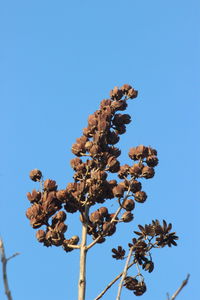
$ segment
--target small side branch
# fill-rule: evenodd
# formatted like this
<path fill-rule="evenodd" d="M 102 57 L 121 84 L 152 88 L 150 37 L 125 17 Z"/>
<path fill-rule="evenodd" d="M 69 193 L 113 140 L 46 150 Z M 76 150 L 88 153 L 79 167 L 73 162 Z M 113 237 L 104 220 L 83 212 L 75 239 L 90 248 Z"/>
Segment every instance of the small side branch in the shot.
<path fill-rule="evenodd" d="M 11 292 L 9 288 L 8 282 L 7 271 L 7 262 L 11 259 L 20 254 L 18 253 L 16 253 L 11 256 L 8 258 L 6 258 L 5 250 L 4 246 L 3 241 L 4 240 L 0 239 L 0 253 L 2 265 L 3 280 L 5 293 L 7 297 L 8 300 L 12 300 L 12 297 Z"/>
<path fill-rule="evenodd" d="M 94 300 L 98 300 L 106 293 L 108 289 L 112 287 L 112 286 L 124 273 L 124 271 L 122 272 L 113 279 L 107 286 Z M 135 264 L 135 262 L 132 262 L 127 268 L 127 270 Z"/>
<path fill-rule="evenodd" d="M 181 291 L 187 284 L 190 276 L 190 274 L 188 274 L 186 278 L 182 283 L 181 285 L 177 290 L 172 296 L 171 298 L 168 297 L 169 300 L 174 300 Z"/>

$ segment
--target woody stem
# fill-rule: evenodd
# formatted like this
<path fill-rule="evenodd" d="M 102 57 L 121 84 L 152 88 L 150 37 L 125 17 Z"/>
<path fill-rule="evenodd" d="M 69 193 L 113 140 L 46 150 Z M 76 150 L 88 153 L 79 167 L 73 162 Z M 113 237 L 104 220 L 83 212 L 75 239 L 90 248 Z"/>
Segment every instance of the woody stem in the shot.
<path fill-rule="evenodd" d="M 86 260 L 87 250 L 86 246 L 87 242 L 87 234 L 88 218 L 89 208 L 86 204 L 85 209 L 85 220 L 82 224 L 82 238 L 80 246 L 80 271 L 79 275 L 78 294 L 78 300 L 85 300 L 86 282 Z"/>
<path fill-rule="evenodd" d="M 133 245 L 130 249 L 129 254 L 127 258 L 125 266 L 123 272 L 119 286 L 117 295 L 116 300 L 120 300 L 121 293 L 124 280 L 126 276 L 129 264 L 133 250 Z"/>

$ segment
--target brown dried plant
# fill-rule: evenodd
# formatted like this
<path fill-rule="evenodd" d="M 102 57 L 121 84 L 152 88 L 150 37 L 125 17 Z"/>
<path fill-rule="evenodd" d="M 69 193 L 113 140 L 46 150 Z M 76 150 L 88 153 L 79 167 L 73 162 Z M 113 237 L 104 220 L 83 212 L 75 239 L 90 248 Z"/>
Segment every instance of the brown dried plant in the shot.
<path fill-rule="evenodd" d="M 36 239 L 45 246 L 61 246 L 65 252 L 80 250 L 80 272 L 78 288 L 78 300 L 85 300 L 86 282 L 86 256 L 88 251 L 98 243 L 103 243 L 111 236 L 116 233 L 117 228 L 121 222 L 128 223 L 134 219 L 133 211 L 137 203 L 144 203 L 147 198 L 146 192 L 142 190 L 141 178 L 149 179 L 153 177 L 155 173 L 154 168 L 158 165 L 157 151 L 151 147 L 142 145 L 131 148 L 128 154 L 133 163 L 121 165 L 119 159 L 121 152 L 116 146 L 120 139 L 121 135 L 126 133 L 126 127 L 131 121 L 131 116 L 122 112 L 127 109 L 128 101 L 137 97 L 138 92 L 128 84 L 124 84 L 121 88 L 115 87 L 110 93 L 110 98 L 101 101 L 100 108 L 88 117 L 88 126 L 83 129 L 83 134 L 72 146 L 72 153 L 76 156 L 70 163 L 74 171 L 73 182 L 68 183 L 65 189 L 59 190 L 55 181 L 50 179 L 43 180 L 42 172 L 36 168 L 30 172 L 30 179 L 41 184 L 39 190 L 34 189 L 31 193 L 27 193 L 27 197 L 31 204 L 25 213 L 34 229 L 44 227 L 36 232 Z M 126 260 L 124 271 L 116 278 L 121 280 L 116 299 L 119 300 L 123 285 L 137 296 L 142 295 L 146 290 L 146 285 L 141 270 L 152 272 L 154 268 L 151 252 L 152 249 L 175 245 L 178 238 L 171 230 L 172 226 L 165 221 L 161 224 L 157 219 L 150 224 L 143 226 L 139 225 L 139 231 L 135 231 L 136 235 L 128 245 L 130 254 L 125 258 L 125 251 L 121 245 L 112 249 L 113 257 L 118 260 Z M 68 226 L 66 224 L 67 214 L 79 213 L 82 226 L 82 236 L 80 239 L 77 235 L 70 237 L 66 236 Z M 116 198 L 119 206 L 115 212 L 109 211 L 106 202 Z M 128 276 L 127 271 L 135 264 L 137 271 L 135 276 Z M 96 299 L 100 299 L 105 293 L 117 280 L 113 280 L 108 286 Z M 87 235 L 92 237 L 93 241 L 87 243 Z M 108 179 L 109 174 L 118 174 L 112 179 Z M 99 208 L 93 211 L 92 207 L 98 203 Z"/>

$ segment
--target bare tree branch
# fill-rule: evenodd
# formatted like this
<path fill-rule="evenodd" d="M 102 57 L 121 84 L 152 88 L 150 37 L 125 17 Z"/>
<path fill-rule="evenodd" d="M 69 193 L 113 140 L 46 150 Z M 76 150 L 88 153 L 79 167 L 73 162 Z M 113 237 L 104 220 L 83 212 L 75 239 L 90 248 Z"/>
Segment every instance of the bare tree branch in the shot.
<path fill-rule="evenodd" d="M 80 272 L 79 276 L 78 293 L 78 299 L 81 300 L 85 300 L 86 281 L 86 260 L 87 250 L 86 246 L 87 240 L 87 236 L 88 218 L 89 208 L 86 204 L 85 209 L 85 220 L 86 220 L 82 225 L 82 239 L 80 247 Z"/>
<path fill-rule="evenodd" d="M 8 300 L 12 300 L 11 292 L 9 288 L 8 282 L 7 271 L 7 262 L 11 259 L 20 254 L 18 253 L 16 253 L 11 256 L 8 258 L 6 258 L 5 250 L 4 246 L 3 241 L 4 240 L 0 239 L 0 253 L 2 265 L 3 280 L 5 293 L 7 297 Z"/>
<path fill-rule="evenodd" d="M 172 296 L 170 299 L 168 295 L 168 298 L 170 300 L 174 300 L 183 288 L 187 285 L 190 275 L 189 273 L 186 278 L 182 283 L 181 285 L 177 290 Z"/>
<path fill-rule="evenodd" d="M 128 267 L 131 257 L 133 250 L 134 247 L 132 246 L 129 251 L 128 258 L 127 256 L 126 264 L 125 264 L 121 280 L 119 286 L 117 295 L 116 300 L 120 300 L 121 290 L 122 290 L 123 282 L 125 278 L 127 273 Z"/>
<path fill-rule="evenodd" d="M 107 286 L 94 300 L 98 300 L 106 293 L 109 288 L 111 288 L 114 283 L 122 276 L 124 272 L 122 272 L 114 278 Z M 135 262 L 135 261 L 131 263 L 127 268 L 127 270 L 136 263 Z"/>

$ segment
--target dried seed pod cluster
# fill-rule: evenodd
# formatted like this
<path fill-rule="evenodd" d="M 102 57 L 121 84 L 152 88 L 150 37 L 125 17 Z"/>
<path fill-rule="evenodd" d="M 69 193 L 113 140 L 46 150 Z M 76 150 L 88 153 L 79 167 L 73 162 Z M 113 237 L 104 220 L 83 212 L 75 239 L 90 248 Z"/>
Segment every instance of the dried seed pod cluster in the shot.
<path fill-rule="evenodd" d="M 81 249 L 81 255 L 97 243 L 103 243 L 107 237 L 112 236 L 116 231 L 118 224 L 122 222 L 127 223 L 132 221 L 134 217 L 133 213 L 136 203 L 144 203 L 148 196 L 142 188 L 141 179 L 151 179 L 155 173 L 154 168 L 158 165 L 157 151 L 151 147 L 142 145 L 131 148 L 128 154 L 133 163 L 121 165 L 119 159 L 121 150 L 116 146 L 120 139 L 121 135 L 125 134 L 127 125 L 131 122 L 131 116 L 123 112 L 127 109 L 129 99 L 135 99 L 138 93 L 132 86 L 125 84 L 120 88 L 116 87 L 110 91 L 110 99 L 103 99 L 98 110 L 89 116 L 87 127 L 83 128 L 82 136 L 77 138 L 71 149 L 75 156 L 70 163 L 74 171 L 73 182 L 68 183 L 65 189 L 58 189 L 56 182 L 50 179 L 43 180 L 42 172 L 37 169 L 32 170 L 29 175 L 31 180 L 40 184 L 39 190 L 35 190 L 26 194 L 31 206 L 26 210 L 26 215 L 34 229 L 38 229 L 36 236 L 37 240 L 45 246 L 62 246 L 65 252 L 70 252 L 75 249 Z M 157 219 L 150 224 L 144 226 L 138 225 L 140 231 L 134 231 L 138 238 L 133 238 L 129 246 L 133 265 L 137 263 L 137 271 L 141 266 L 144 271 L 152 272 L 154 268 L 150 249 L 176 245 L 177 236 L 171 231 L 172 225 L 165 222 L 161 225 Z M 69 213 L 78 213 L 86 235 L 90 235 L 93 240 L 90 244 L 86 246 L 86 238 L 82 238 L 82 242 L 78 245 L 80 239 L 77 235 L 66 237 L 68 226 L 65 222 Z M 124 286 L 138 296 L 147 291 L 143 276 L 139 270 L 135 277 L 125 276 Z M 125 251 L 121 246 L 112 249 L 113 257 L 118 260 L 125 259 Z M 117 199 L 119 208 L 114 212 L 109 212 L 105 204 L 108 199 Z M 94 205 L 98 205 L 97 209 L 90 210 Z M 115 179 L 110 179 L 111 174 L 115 174 Z"/>
<path fill-rule="evenodd" d="M 144 294 L 146 291 L 146 285 L 143 280 L 139 281 L 134 277 L 128 276 L 127 276 L 124 281 L 124 286 L 128 289 L 132 291 L 133 291 L 133 292 L 136 296 L 140 296 Z"/>
<path fill-rule="evenodd" d="M 53 245 L 58 246 L 62 245 L 65 251 L 74 249 L 67 246 L 71 240 L 64 237 L 67 230 L 67 226 L 64 222 L 66 218 L 66 213 L 74 213 L 79 211 L 81 214 L 82 223 L 86 222 L 88 225 L 87 233 L 94 239 L 98 238 L 98 243 L 105 241 L 105 237 L 114 235 L 118 221 L 127 223 L 133 220 L 133 215 L 131 212 L 135 206 L 135 201 L 140 202 L 144 202 L 147 197 L 146 193 L 141 190 L 141 184 L 136 178 L 150 176 L 147 170 L 139 175 L 130 171 L 135 167 L 126 165 L 121 167 L 118 158 L 122 152 L 116 146 L 120 139 L 120 136 L 126 132 L 126 127 L 131 121 L 130 115 L 121 112 L 127 109 L 127 100 L 137 98 L 137 91 L 129 85 L 125 84 L 121 88 L 115 87 L 110 93 L 110 99 L 105 99 L 101 101 L 100 108 L 88 117 L 88 123 L 87 127 L 83 129 L 83 135 L 75 140 L 77 141 L 72 146 L 72 152 L 76 157 L 69 162 L 74 171 L 74 182 L 68 183 L 66 189 L 58 191 L 56 181 L 49 179 L 43 181 L 42 171 L 35 169 L 30 172 L 30 177 L 34 182 L 39 182 L 42 187 L 39 191 L 34 189 L 31 193 L 26 193 L 31 205 L 27 210 L 26 215 L 30 222 L 32 228 L 39 228 L 46 225 L 46 230 L 41 229 L 36 233 L 37 240 L 47 246 Z M 104 203 L 107 199 L 112 199 L 117 197 L 121 206 L 120 210 L 124 211 L 119 219 L 115 213 L 109 213 L 106 207 L 102 207 L 91 213 L 89 217 L 85 215 L 85 206 L 91 207 L 92 205 Z M 118 177 L 124 180 L 119 182 L 115 180 L 107 180 L 109 173 L 118 173 Z M 146 161 L 150 154 L 150 148 L 145 148 L 146 154 Z M 132 195 L 132 200 L 128 197 Z M 152 153 L 156 154 L 154 149 Z"/>
<path fill-rule="evenodd" d="M 172 245 L 177 246 L 176 240 L 178 239 L 175 232 L 171 232 L 172 226 L 171 222 L 168 225 L 164 219 L 162 224 L 157 220 L 152 220 L 151 224 L 142 225 L 138 225 L 139 231 L 133 231 L 138 237 L 133 239 L 128 245 L 131 252 L 131 258 L 133 265 L 137 265 L 137 273 L 134 277 L 130 276 L 126 276 L 124 282 L 124 286 L 128 289 L 133 291 L 135 295 L 139 296 L 143 294 L 146 290 L 146 286 L 144 281 L 144 277 L 141 273 L 139 267 L 141 266 L 144 271 L 148 271 L 150 274 L 154 269 L 154 264 L 152 258 L 151 250 L 155 248 L 162 248 L 166 246 L 172 247 Z M 125 259 L 125 251 L 122 246 L 118 246 L 115 250 L 115 248 L 112 249 L 112 257 L 118 260 L 122 260 Z M 128 263 L 131 264 L 131 261 Z"/>

